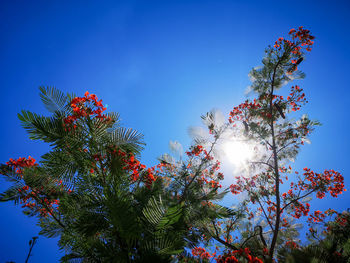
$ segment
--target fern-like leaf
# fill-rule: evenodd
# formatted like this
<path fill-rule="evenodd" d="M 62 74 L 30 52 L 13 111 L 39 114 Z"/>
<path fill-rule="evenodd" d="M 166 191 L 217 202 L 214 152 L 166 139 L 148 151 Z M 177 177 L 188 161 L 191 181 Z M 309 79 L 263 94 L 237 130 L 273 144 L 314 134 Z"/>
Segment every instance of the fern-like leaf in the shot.
<path fill-rule="evenodd" d="M 68 101 L 67 102 L 67 97 L 63 92 L 59 90 L 54 87 L 39 87 L 41 93 L 40 94 L 41 99 L 47 109 L 48 110 L 53 113 L 57 111 L 63 111 Z"/>

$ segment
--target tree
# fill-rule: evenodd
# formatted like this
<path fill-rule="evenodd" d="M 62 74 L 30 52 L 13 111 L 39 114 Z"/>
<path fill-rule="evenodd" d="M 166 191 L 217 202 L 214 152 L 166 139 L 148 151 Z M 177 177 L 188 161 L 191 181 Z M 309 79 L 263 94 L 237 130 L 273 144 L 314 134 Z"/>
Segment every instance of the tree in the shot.
<path fill-rule="evenodd" d="M 337 213 L 329 209 L 328 216 L 324 218 L 322 217 L 323 221 L 316 220 L 313 223 L 308 236 L 311 243 L 306 246 L 292 249 L 288 248 L 284 248 L 279 251 L 278 259 L 282 262 L 301 262 L 299 261 L 308 262 L 333 263 L 340 262 L 349 262 L 350 256 L 350 245 L 349 226 L 350 215 L 349 211 L 344 211 L 341 213 Z"/>
<path fill-rule="evenodd" d="M 324 213 L 320 211 L 310 212 L 309 198 L 314 195 L 321 200 L 327 194 L 336 197 L 344 191 L 344 179 L 341 174 L 333 170 L 326 170 L 322 173 L 317 173 L 306 167 L 303 172 L 293 171 L 290 162 L 295 159 L 302 145 L 307 142 L 310 134 L 319 123 L 310 119 L 305 113 L 297 121 L 287 117 L 300 110 L 307 101 L 303 89 L 296 85 L 292 86 L 289 93 L 283 92 L 282 87 L 294 80 L 303 78 L 304 74 L 298 68 L 304 58 L 306 52 L 311 51 L 314 38 L 309 31 L 300 26 L 298 30 L 292 29 L 289 34 L 290 39 L 279 38 L 274 45 L 267 48 L 261 66 L 253 69 L 250 73 L 252 84 L 250 88 L 258 96 L 252 100 L 247 100 L 230 111 L 229 122 L 216 129 L 208 126 L 209 130 L 215 134 L 222 129 L 228 130 L 234 137 L 238 134 L 251 144 L 255 145 L 255 154 L 248 162 L 248 170 L 235 177 L 235 183 L 230 186 L 231 193 L 235 195 L 246 193 L 246 199 L 240 203 L 246 211 L 246 218 L 250 221 L 241 224 L 233 219 L 214 222 L 211 231 L 207 231 L 215 241 L 224 244 L 230 255 L 238 249 L 250 248 L 253 254 L 264 258 L 264 261 L 270 261 L 275 258 L 278 250 L 286 247 L 297 248 L 298 225 L 293 222 L 303 216 L 309 216 L 309 221 L 322 222 L 329 210 Z M 237 236 L 239 240 L 234 240 L 231 236 Z M 289 189 L 284 186 L 290 181 Z M 282 93 L 278 94 L 281 89 Z"/>
<path fill-rule="evenodd" d="M 348 214 L 340 214 L 332 210 L 310 212 L 309 198 L 313 195 L 322 200 L 326 194 L 336 197 L 344 191 L 344 177 L 332 169 L 319 174 L 305 167 L 303 172 L 293 171 L 290 162 L 296 158 L 301 147 L 319 123 L 304 115 L 295 120 L 289 118 L 307 102 L 302 89 L 296 85 L 292 86 L 290 93 L 283 92 L 283 87 L 293 80 L 305 77 L 298 67 L 304 59 L 305 51 L 311 51 L 314 38 L 307 29 L 300 28 L 289 32 L 290 40 L 280 38 L 266 49 L 263 66 L 253 69 L 250 74 L 252 81 L 251 90 L 258 96 L 233 108 L 227 121 L 215 110 L 201 117 L 208 130 L 208 134 L 199 132 L 184 157 L 178 160 L 166 154 L 160 157 L 158 165 L 148 168 L 139 161 L 143 146 L 142 135 L 133 130 L 121 127 L 118 113 L 105 113 L 106 109 L 96 95 L 86 92 L 81 98 L 71 94 L 65 94 L 54 88 L 40 88 L 42 100 L 52 115 L 48 118 L 24 110 L 19 116 L 23 126 L 28 132 L 31 139 L 43 141 L 51 145 L 51 150 L 42 156 L 39 163 L 33 157 L 12 159 L 0 166 L 0 174 L 13 185 L 0 196 L 0 201 L 11 201 L 22 204 L 25 214 L 37 217 L 41 230 L 39 234 L 49 237 L 60 236 L 59 245 L 66 255 L 60 261 L 65 262 L 205 262 L 214 259 L 218 262 L 243 262 L 256 263 L 277 261 L 284 262 L 293 262 L 302 256 L 311 260 L 327 260 L 335 254 L 343 260 L 348 260 L 348 236 L 336 234 L 348 227 Z M 223 148 L 238 146 L 228 145 L 226 141 L 238 139 L 247 142 L 255 154 L 245 161 L 247 165 L 235 178 L 235 182 L 226 189 L 222 189 L 221 182 L 225 176 L 220 171 L 220 156 Z M 296 242 L 301 225 L 294 222 L 304 216 L 308 216 L 308 225 L 321 224 L 328 229 L 322 238 L 316 235 L 319 231 L 314 227 L 310 227 L 310 235 L 314 239 L 309 246 L 302 247 Z M 230 193 L 234 196 L 244 193 L 242 201 L 234 208 L 223 207 L 220 201 L 225 195 Z M 325 218 L 336 215 L 335 224 Z M 315 244 L 320 246 L 322 250 L 315 250 Z M 290 180 L 289 187 L 284 186 Z"/>
<path fill-rule="evenodd" d="M 54 88 L 40 88 L 42 101 L 52 114 L 50 118 L 23 110 L 19 117 L 30 138 L 50 143 L 52 149 L 41 157 L 40 164 L 33 157 L 13 159 L 0 167 L 0 172 L 4 178 L 12 183 L 11 187 L 0 196 L 0 201 L 12 201 L 22 204 L 25 214 L 38 217 L 41 230 L 39 234 L 49 237 L 60 236 L 59 245 L 67 254 L 60 261 L 67 262 L 78 260 L 86 262 L 169 262 L 173 256 L 182 252 L 185 246 L 192 246 L 197 243 L 198 233 L 190 229 L 197 221 L 212 220 L 229 213 L 229 209 L 222 209 L 218 206 L 214 207 L 203 207 L 200 203 L 223 197 L 217 193 L 218 183 L 212 179 L 209 183 L 211 187 L 203 189 L 201 180 L 196 180 L 187 170 L 193 170 L 198 175 L 200 170 L 212 167 L 214 173 L 216 164 L 207 152 L 204 158 L 198 159 L 201 149 L 193 149 L 191 160 L 197 159 L 197 168 L 182 165 L 179 175 L 175 178 L 174 165 L 163 160 L 157 166 L 148 168 L 138 160 L 143 144 L 142 135 L 133 130 L 121 127 L 118 114 L 112 113 L 104 114 L 106 109 L 96 95 L 86 92 L 83 97 L 63 93 Z"/>

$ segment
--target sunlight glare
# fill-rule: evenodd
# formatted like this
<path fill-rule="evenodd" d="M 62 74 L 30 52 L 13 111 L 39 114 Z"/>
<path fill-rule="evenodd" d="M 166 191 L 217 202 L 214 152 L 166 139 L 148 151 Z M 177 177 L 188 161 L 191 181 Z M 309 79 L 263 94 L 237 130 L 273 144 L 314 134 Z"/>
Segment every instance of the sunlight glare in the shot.
<path fill-rule="evenodd" d="M 237 167 L 243 166 L 247 160 L 251 159 L 252 158 L 254 153 L 252 147 L 248 144 L 244 142 L 240 141 L 229 141 L 224 143 L 223 148 L 225 154 L 228 160 Z"/>

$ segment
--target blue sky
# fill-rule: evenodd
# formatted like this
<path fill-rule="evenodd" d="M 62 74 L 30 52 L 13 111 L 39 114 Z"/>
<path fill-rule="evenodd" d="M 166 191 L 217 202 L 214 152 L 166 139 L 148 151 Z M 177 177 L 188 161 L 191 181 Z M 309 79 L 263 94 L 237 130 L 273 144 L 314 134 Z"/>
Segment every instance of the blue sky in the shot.
<path fill-rule="evenodd" d="M 249 83 L 248 74 L 252 67 L 260 65 L 265 47 L 279 37 L 286 35 L 290 28 L 302 25 L 310 30 L 316 37 L 314 49 L 307 57 L 301 68 L 307 75 L 306 79 L 298 83 L 305 90 L 310 102 L 303 111 L 324 124 L 311 136 L 312 144 L 305 146 L 297 160 L 296 167 L 310 166 L 316 171 L 332 168 L 343 173 L 348 189 L 350 182 L 350 170 L 348 166 L 350 154 L 348 98 L 350 94 L 347 76 L 350 56 L 350 3 L 346 1 L 204 1 L 11 1 L 1 0 L 0 5 L 0 67 L 1 71 L 0 86 L 3 104 L 2 127 L 0 131 L 0 162 L 4 163 L 10 158 L 31 155 L 37 159 L 49 149 L 41 142 L 29 140 L 16 115 L 23 109 L 46 114 L 38 95 L 38 86 L 55 86 L 63 91 L 82 94 L 86 91 L 97 94 L 108 106 L 108 110 L 120 112 L 124 126 L 135 128 L 144 134 L 147 147 L 141 156 L 144 163 L 154 165 L 157 157 L 168 150 L 169 140 L 178 140 L 185 146 L 189 145 L 188 126 L 200 124 L 200 115 L 214 108 L 219 108 L 227 115 L 231 108 L 245 99 L 244 92 Z M 21 208 L 8 204 L 0 203 L 1 262 L 12 260 L 23 263 L 28 250 L 28 242 L 39 230 L 35 225 L 36 220 L 25 217 L 21 212 Z M 56 262 L 60 257 L 55 240 L 50 240 L 40 237 L 30 262 Z M 322 209 L 332 207 L 341 210 L 349 207 L 350 193 L 346 193 L 335 201 L 325 200 L 315 203 L 315 208 Z M 6 187 L 4 182 L 0 181 L 0 191 Z"/>

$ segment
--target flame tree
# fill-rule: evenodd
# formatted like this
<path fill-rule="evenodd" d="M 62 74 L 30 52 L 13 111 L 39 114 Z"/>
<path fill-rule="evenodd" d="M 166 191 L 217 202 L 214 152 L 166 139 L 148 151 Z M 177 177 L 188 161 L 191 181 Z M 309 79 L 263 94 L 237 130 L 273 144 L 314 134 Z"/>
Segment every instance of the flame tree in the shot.
<path fill-rule="evenodd" d="M 54 88 L 40 88 L 42 100 L 48 110 L 52 113 L 50 117 L 43 116 L 27 111 L 22 111 L 19 118 L 32 140 L 40 140 L 51 145 L 51 150 L 42 156 L 39 163 L 32 157 L 11 159 L 0 167 L 0 175 L 12 184 L 0 197 L 0 201 L 12 201 L 21 205 L 25 214 L 37 217 L 41 230 L 39 234 L 49 237 L 59 237 L 59 247 L 66 253 L 60 261 L 65 262 L 81 261 L 86 262 L 170 262 L 174 256 L 183 252 L 184 248 L 198 243 L 199 233 L 189 229 L 199 221 L 207 219 L 211 220 L 229 215 L 230 210 L 218 206 L 212 207 L 202 206 L 200 203 L 222 198 L 223 195 L 218 193 L 219 183 L 214 177 L 218 166 L 207 151 L 204 157 L 201 149 L 193 149 L 191 160 L 197 163 L 187 167 L 182 172 L 174 173 L 174 165 L 164 160 L 154 167 L 147 167 L 138 160 L 143 146 L 142 135 L 134 130 L 121 127 L 118 114 L 106 113 L 106 108 L 96 96 L 87 92 L 81 97 L 70 94 L 66 95 Z M 199 174 L 204 168 L 212 171 L 195 180 L 193 173 Z M 188 168 L 195 172 L 190 174 Z"/>
<path fill-rule="evenodd" d="M 344 191 L 344 178 L 338 171 L 328 170 L 318 173 L 306 167 L 301 171 L 293 171 L 290 164 L 296 157 L 302 145 L 308 141 L 308 137 L 319 123 L 310 119 L 306 114 L 295 120 L 288 117 L 297 113 L 307 101 L 303 89 L 297 85 L 292 85 L 287 93 L 286 86 L 295 79 L 300 79 L 305 76 L 298 68 L 307 53 L 311 51 L 315 40 L 308 29 L 300 28 L 290 30 L 288 38 L 278 38 L 274 45 L 267 48 L 261 66 L 253 69 L 249 74 L 252 82 L 251 91 L 256 94 L 256 98 L 249 100 L 233 108 L 229 116 L 225 129 L 230 129 L 242 134 L 250 144 L 255 144 L 259 150 L 255 156 L 248 161 L 248 169 L 235 177 L 234 183 L 230 185 L 231 193 L 235 196 L 242 193 L 246 194 L 246 199 L 240 204 L 246 212 L 245 218 L 249 220 L 247 224 L 239 223 L 240 219 L 236 218 L 214 222 L 212 226 L 207 228 L 207 234 L 217 243 L 223 244 L 227 252 L 218 262 L 239 262 L 232 260 L 240 249 L 248 249 L 268 262 L 277 257 L 276 251 L 282 248 L 298 249 L 297 237 L 298 233 L 298 224 L 294 224 L 296 220 L 302 217 L 306 217 L 309 224 L 324 222 L 326 217 L 337 213 L 331 209 L 324 211 L 312 211 L 309 202 L 312 196 L 321 199 L 328 195 L 335 198 Z M 207 126 L 212 133 L 216 133 L 211 126 Z M 309 231 L 317 231 L 311 227 Z"/>
<path fill-rule="evenodd" d="M 210 137 L 197 139 L 186 153 L 186 157 L 177 161 L 166 155 L 159 158 L 159 164 L 148 168 L 139 161 L 140 153 L 143 147 L 142 135 L 133 130 L 121 127 L 118 114 L 106 113 L 106 108 L 96 96 L 87 92 L 81 97 L 63 93 L 54 88 L 41 88 L 41 99 L 52 114 L 49 118 L 24 110 L 19 116 L 23 126 L 28 132 L 31 139 L 43 141 L 51 145 L 51 150 L 42 156 L 39 163 L 33 157 L 12 159 L 0 166 L 0 174 L 12 184 L 0 197 L 0 201 L 12 201 L 23 206 L 25 214 L 38 217 L 41 234 L 49 237 L 60 236 L 59 247 L 66 252 L 61 262 L 80 260 L 84 262 L 204 262 L 214 259 L 218 262 L 246 262 L 253 263 L 270 262 L 276 259 L 283 262 L 298 249 L 296 220 L 305 216 L 310 226 L 310 235 L 317 239 L 319 234 L 315 224 L 326 224 L 325 241 L 317 244 L 322 245 L 332 242 L 327 258 L 343 259 L 348 236 L 343 234 L 341 242 L 333 242 L 338 232 L 348 228 L 348 214 L 340 214 L 333 210 L 311 212 L 309 200 L 311 196 L 321 199 L 328 195 L 336 197 L 344 191 L 344 180 L 341 174 L 331 169 L 318 173 L 306 167 L 301 172 L 293 171 L 290 161 L 295 159 L 301 146 L 308 141 L 309 135 L 319 123 L 303 115 L 297 120 L 289 119 L 290 114 L 298 112 L 307 101 L 303 89 L 297 85 L 291 86 L 288 93 L 281 88 L 305 75 L 297 69 L 304 59 L 305 53 L 311 51 L 314 38 L 309 31 L 301 27 L 289 32 L 289 39 L 280 38 L 266 49 L 263 66 L 253 69 L 250 74 L 252 81 L 251 89 L 258 96 L 233 108 L 227 121 L 217 123 L 217 115 L 214 111 L 202 117 L 209 130 Z M 255 145 L 256 154 L 248 160 L 248 168 L 238 175 L 228 189 L 222 189 L 223 174 L 219 172 L 220 164 L 216 156 L 217 150 L 228 134 L 243 136 L 250 145 Z M 242 193 L 246 196 L 235 209 L 223 207 L 219 202 L 227 193 L 236 196 Z M 320 253 L 300 250 L 296 258 L 307 254 L 311 259 Z M 201 246 L 215 247 L 215 252 L 211 253 Z M 327 216 L 335 215 L 335 221 L 327 223 Z"/>

